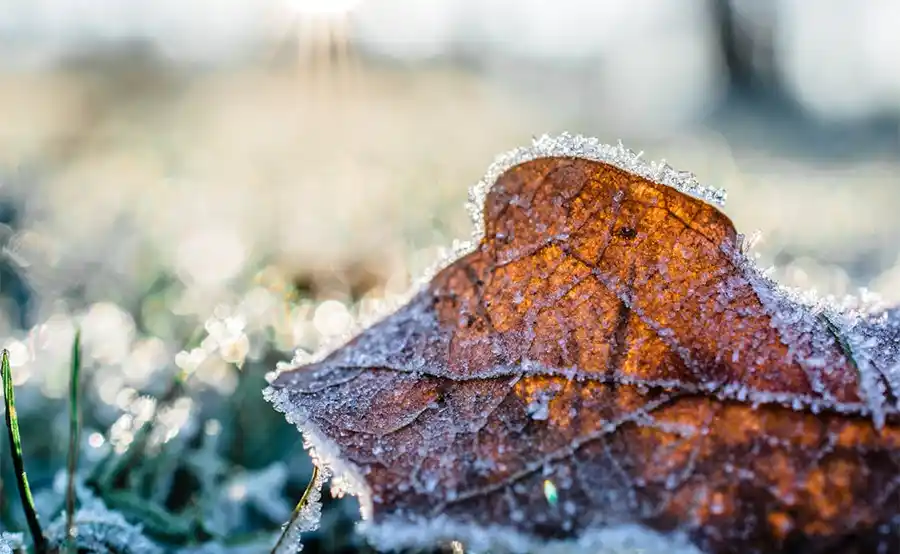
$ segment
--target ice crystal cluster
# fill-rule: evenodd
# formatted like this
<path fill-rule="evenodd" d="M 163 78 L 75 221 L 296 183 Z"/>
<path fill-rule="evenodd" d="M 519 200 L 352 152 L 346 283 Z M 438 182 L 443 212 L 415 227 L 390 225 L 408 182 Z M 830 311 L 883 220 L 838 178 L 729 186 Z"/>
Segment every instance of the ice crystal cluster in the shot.
<path fill-rule="evenodd" d="M 473 235 L 476 242 L 483 236 L 483 210 L 485 199 L 492 186 L 502 174 L 511 168 L 522 163 L 544 157 L 574 157 L 607 163 L 655 182 L 666 185 L 715 205 L 723 206 L 727 197 L 726 190 L 709 187 L 699 183 L 692 172 L 675 170 L 663 160 L 659 162 L 645 161 L 642 157 L 643 153 L 637 153 L 625 147 L 620 141 L 615 145 L 604 144 L 596 138 L 564 133 L 558 136 L 543 135 L 535 139 L 530 147 L 520 147 L 498 156 L 490 166 L 482 179 L 470 189 L 467 207 L 474 226 Z"/>
<path fill-rule="evenodd" d="M 23 537 L 21 533 L 14 533 L 2 532 L 0 535 L 0 554 L 13 554 L 23 547 Z"/>
<path fill-rule="evenodd" d="M 286 526 L 285 535 L 281 548 L 273 554 L 294 554 L 303 549 L 302 538 L 304 534 L 318 529 L 322 514 L 322 507 L 321 498 L 323 486 L 330 476 L 327 469 L 322 469 L 316 475 L 310 486 L 309 493 L 296 515 Z"/>
<path fill-rule="evenodd" d="M 90 506 L 79 509 L 74 516 L 77 529 L 74 542 L 79 552 L 95 554 L 106 554 L 110 552 L 116 552 L 124 554 L 162 554 L 163 550 L 143 535 L 141 527 L 128 523 L 121 513 L 109 510 L 100 501 Z M 48 541 L 52 548 L 60 548 L 65 544 L 66 534 L 65 516 L 62 515 L 47 528 Z"/>

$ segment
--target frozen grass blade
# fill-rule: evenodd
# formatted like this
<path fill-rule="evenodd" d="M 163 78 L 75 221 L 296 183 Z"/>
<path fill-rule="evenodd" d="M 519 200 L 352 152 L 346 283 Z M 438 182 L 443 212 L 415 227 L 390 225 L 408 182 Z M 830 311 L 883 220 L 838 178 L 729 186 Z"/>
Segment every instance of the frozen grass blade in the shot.
<path fill-rule="evenodd" d="M 319 469 L 314 463 L 312 474 L 309 483 L 300 500 L 295 507 L 292 513 L 289 521 L 285 526 L 277 542 L 271 552 L 271 554 L 281 554 L 285 552 L 283 549 L 294 526 L 304 507 L 308 502 L 312 493 L 318 485 Z"/>
<path fill-rule="evenodd" d="M 70 396 L 69 400 L 70 408 L 70 425 L 67 464 L 66 519 L 66 553 L 75 554 L 76 548 L 74 539 L 76 531 L 74 519 L 76 499 L 76 476 L 79 451 L 81 425 L 80 416 L 80 384 L 81 362 L 81 332 L 79 328 L 75 335 L 72 348 L 70 379 Z"/>
<path fill-rule="evenodd" d="M 818 317 L 820 321 L 824 324 L 826 330 L 835 340 L 838 346 L 851 364 L 858 370 L 860 369 L 853 355 L 853 352 L 847 340 L 843 335 L 835 323 L 825 314 L 820 314 Z"/>
<path fill-rule="evenodd" d="M 34 503 L 24 466 L 19 427 L 15 407 L 14 391 L 8 350 L 4 349 L 2 353 L 2 361 L 1 365 L 6 413 L 6 421 L 19 493 L 22 506 L 33 541 L 36 554 L 45 554 L 47 550 L 47 544 L 42 531 Z"/>

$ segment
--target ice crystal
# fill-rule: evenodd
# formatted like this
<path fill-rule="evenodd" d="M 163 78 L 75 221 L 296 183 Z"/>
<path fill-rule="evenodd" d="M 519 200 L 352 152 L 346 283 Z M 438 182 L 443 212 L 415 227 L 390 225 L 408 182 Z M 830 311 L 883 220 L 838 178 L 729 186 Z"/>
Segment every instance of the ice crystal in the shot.
<path fill-rule="evenodd" d="M 14 554 L 23 548 L 24 540 L 22 533 L 16 533 L 2 532 L 0 535 L 0 554 Z"/>
<path fill-rule="evenodd" d="M 302 534 L 318 529 L 321 518 L 322 507 L 321 500 L 321 495 L 325 482 L 331 477 L 328 469 L 322 468 L 315 475 L 315 479 L 310 486 L 309 493 L 300 509 L 299 513 L 287 524 L 286 539 L 274 554 L 294 554 L 302 549 Z"/>
<path fill-rule="evenodd" d="M 761 301 L 773 315 L 773 323 L 781 333 L 783 339 L 788 345 L 802 336 L 814 336 L 814 343 L 825 348 L 829 342 L 836 342 L 856 367 L 859 377 L 859 388 L 865 404 L 861 411 L 869 415 L 878 427 L 883 426 L 888 413 L 900 413 L 900 313 L 898 309 L 886 309 L 877 295 L 862 289 L 858 295 L 836 299 L 832 297 L 821 298 L 813 291 L 804 291 L 785 286 L 771 278 L 768 272 L 757 265 L 755 256 L 740 250 L 733 253 L 735 264 L 743 268 Z M 810 380 L 816 385 L 820 374 L 827 371 L 836 360 L 816 355 L 800 358 L 799 362 L 807 368 Z M 769 400 L 755 392 L 756 399 L 763 402 Z M 831 407 L 839 411 L 843 408 L 835 402 Z"/>
<path fill-rule="evenodd" d="M 469 192 L 468 210 L 474 226 L 473 235 L 476 243 L 484 234 L 483 215 L 483 206 L 488 193 L 495 182 L 505 171 L 521 163 L 545 157 L 574 157 L 607 163 L 655 182 L 666 185 L 710 203 L 720 206 L 724 205 L 727 195 L 723 189 L 712 188 L 700 184 L 692 173 L 675 170 L 664 161 L 656 162 L 648 162 L 642 159 L 642 152 L 638 153 L 626 148 L 620 141 L 615 145 L 604 144 L 595 138 L 563 133 L 557 136 L 543 135 L 534 139 L 530 147 L 521 147 L 499 155 L 490 166 L 485 175 Z"/>
<path fill-rule="evenodd" d="M 315 464 L 320 468 L 320 476 L 329 475 L 341 484 L 341 488 L 336 494 L 351 494 L 359 498 L 361 516 L 364 520 L 370 518 L 373 510 L 372 500 L 359 468 L 342 457 L 338 446 L 320 432 L 317 426 L 311 424 L 307 413 L 293 404 L 288 390 L 268 386 L 263 393 L 264 397 L 277 411 L 282 412 L 289 423 L 294 424 L 303 436 L 304 446 L 309 452 Z"/>
<path fill-rule="evenodd" d="M 111 552 L 118 552 L 122 554 L 161 554 L 163 550 L 143 535 L 141 527 L 128 523 L 120 513 L 109 510 L 98 500 L 76 511 L 75 522 L 76 527 L 75 544 L 79 552 L 99 554 L 107 554 Z M 49 546 L 58 548 L 65 544 L 66 536 L 66 522 L 64 512 L 46 529 Z"/>
<path fill-rule="evenodd" d="M 576 541 L 569 541 L 546 543 L 501 527 L 462 525 L 446 517 L 439 516 L 434 519 L 412 523 L 405 520 L 383 522 L 377 525 L 362 524 L 361 531 L 371 545 L 382 552 L 409 548 L 428 549 L 436 544 L 458 542 L 464 545 L 466 552 L 475 553 L 499 552 L 523 554 L 569 554 L 574 553 L 611 554 L 658 553 L 677 554 L 702 554 L 683 535 L 677 534 L 664 535 L 638 525 L 614 525 L 602 530 L 590 532 Z"/>

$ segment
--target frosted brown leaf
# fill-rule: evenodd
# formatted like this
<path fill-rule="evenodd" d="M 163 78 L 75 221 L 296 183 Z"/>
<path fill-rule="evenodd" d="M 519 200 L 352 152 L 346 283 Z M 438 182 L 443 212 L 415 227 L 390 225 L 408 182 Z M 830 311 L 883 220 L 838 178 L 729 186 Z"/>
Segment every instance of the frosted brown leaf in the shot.
<path fill-rule="evenodd" d="M 507 169 L 491 187 L 484 205 L 484 236 L 472 251 L 446 267 L 410 303 L 317 363 L 281 373 L 267 392 L 278 408 L 289 413 L 319 450 L 356 479 L 371 535 L 384 546 L 414 546 L 445 539 L 506 550 L 557 548 L 598 553 L 617 536 L 610 530 L 643 530 L 682 541 L 686 548 L 712 553 L 887 554 L 900 551 L 900 422 L 893 371 L 898 332 L 882 318 L 868 327 L 881 356 L 865 356 L 828 313 L 793 301 L 745 261 L 733 223 L 715 207 L 677 190 L 602 161 L 557 155 L 525 161 Z"/>

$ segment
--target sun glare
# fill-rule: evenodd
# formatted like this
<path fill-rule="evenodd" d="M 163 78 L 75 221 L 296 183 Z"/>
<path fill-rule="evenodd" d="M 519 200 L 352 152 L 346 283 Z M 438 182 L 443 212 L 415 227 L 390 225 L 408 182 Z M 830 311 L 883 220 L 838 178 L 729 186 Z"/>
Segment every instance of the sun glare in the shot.
<path fill-rule="evenodd" d="M 302 15 L 338 16 L 350 14 L 361 2 L 361 0 L 287 0 L 285 3 L 286 8 L 295 14 Z"/>
<path fill-rule="evenodd" d="M 363 0 L 283 0 L 281 7 L 274 52 L 279 52 L 287 44 L 294 44 L 297 61 L 305 78 L 314 78 L 317 86 L 330 82 L 336 79 L 345 85 L 354 72 L 355 62 L 352 52 L 352 44 L 350 20 L 354 11 L 361 5 Z"/>

